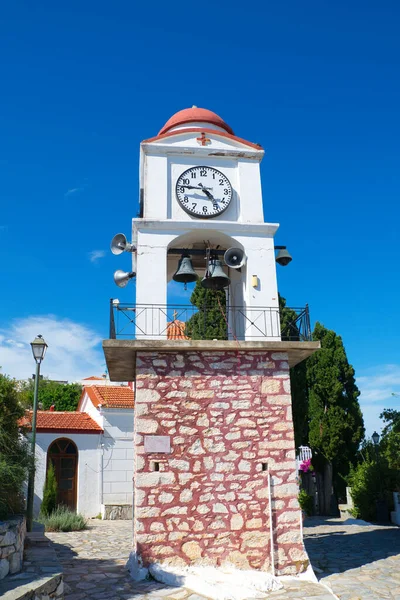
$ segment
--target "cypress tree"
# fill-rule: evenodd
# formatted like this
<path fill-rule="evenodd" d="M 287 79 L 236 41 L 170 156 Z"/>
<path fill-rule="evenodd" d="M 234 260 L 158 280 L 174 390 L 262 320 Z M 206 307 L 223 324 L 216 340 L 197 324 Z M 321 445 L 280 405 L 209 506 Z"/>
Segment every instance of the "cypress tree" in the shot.
<path fill-rule="evenodd" d="M 43 490 L 43 498 L 41 506 L 41 511 L 45 516 L 49 516 L 57 507 L 57 483 L 53 463 L 49 461 L 46 478 L 45 484 Z"/>
<path fill-rule="evenodd" d="M 307 373 L 306 361 L 304 361 L 290 369 L 291 392 L 292 400 L 292 411 L 296 448 L 308 442 L 308 396 Z M 282 340 L 289 340 L 296 341 L 300 339 L 299 330 L 295 322 L 297 315 L 295 311 L 286 306 L 286 299 L 279 295 L 280 319 Z"/>
<path fill-rule="evenodd" d="M 317 322 L 313 334 L 313 340 L 321 341 L 321 349 L 307 359 L 307 383 L 309 391 L 309 445 L 319 453 L 325 461 L 332 464 L 334 485 L 339 491 L 345 487 L 344 478 L 349 472 L 350 464 L 355 462 L 357 450 L 364 436 L 364 427 L 363 418 L 358 399 L 360 393 L 355 382 L 355 373 L 353 367 L 349 364 L 341 337 Z"/>
<path fill-rule="evenodd" d="M 224 315 L 226 315 L 226 295 L 224 290 L 211 290 L 203 288 L 200 280 L 198 280 L 189 301 L 199 309 L 186 323 L 186 333 L 192 340 L 210 340 L 214 339 L 223 340 L 227 340 L 227 324 Z"/>

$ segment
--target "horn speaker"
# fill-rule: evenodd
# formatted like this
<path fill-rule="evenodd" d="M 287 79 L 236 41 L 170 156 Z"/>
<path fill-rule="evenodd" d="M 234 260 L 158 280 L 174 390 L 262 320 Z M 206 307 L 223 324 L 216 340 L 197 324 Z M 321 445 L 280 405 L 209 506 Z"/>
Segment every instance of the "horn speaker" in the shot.
<path fill-rule="evenodd" d="M 136 272 L 126 272 L 121 270 L 117 270 L 114 274 L 114 281 L 118 287 L 125 287 L 128 283 L 130 279 L 136 276 Z"/>
<path fill-rule="evenodd" d="M 114 236 L 111 242 L 111 251 L 114 255 L 118 255 L 125 251 L 128 252 L 133 252 L 137 249 L 134 245 L 128 242 L 126 236 L 120 233 Z"/>
<path fill-rule="evenodd" d="M 226 265 L 231 268 L 235 269 L 239 269 L 244 265 L 246 261 L 246 257 L 244 251 L 239 248 L 232 247 L 227 250 L 224 255 L 224 260 Z"/>

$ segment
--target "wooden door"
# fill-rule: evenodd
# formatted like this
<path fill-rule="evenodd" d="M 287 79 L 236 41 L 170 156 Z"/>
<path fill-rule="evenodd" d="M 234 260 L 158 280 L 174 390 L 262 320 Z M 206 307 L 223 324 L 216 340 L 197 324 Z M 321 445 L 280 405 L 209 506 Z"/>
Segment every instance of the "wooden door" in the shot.
<path fill-rule="evenodd" d="M 57 482 L 57 504 L 64 505 L 74 511 L 76 510 L 77 486 L 77 473 L 78 451 L 75 444 L 71 441 L 67 439 L 58 439 L 53 442 L 48 451 L 48 457 L 52 462 L 55 470 L 55 474 Z"/>

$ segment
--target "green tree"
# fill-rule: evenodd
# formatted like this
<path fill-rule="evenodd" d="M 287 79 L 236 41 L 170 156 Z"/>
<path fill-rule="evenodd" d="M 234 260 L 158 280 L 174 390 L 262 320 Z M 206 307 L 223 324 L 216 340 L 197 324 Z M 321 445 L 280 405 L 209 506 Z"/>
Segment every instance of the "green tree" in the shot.
<path fill-rule="evenodd" d="M 51 515 L 55 510 L 57 506 L 57 484 L 54 467 L 51 461 L 49 461 L 47 471 L 45 484 L 43 488 L 43 498 L 41 506 L 41 513 L 46 516 Z"/>
<path fill-rule="evenodd" d="M 31 458 L 27 441 L 19 435 L 18 419 L 24 415 L 24 409 L 19 402 L 17 382 L 6 375 L 0 374 L 0 518 L 4 518 L 11 514 L 19 512 L 23 509 L 23 499 L 22 492 L 23 484 L 27 477 L 28 469 L 31 463 Z"/>
<path fill-rule="evenodd" d="M 48 410 L 53 404 L 56 411 L 75 411 L 78 405 L 82 390 L 82 386 L 77 383 L 64 384 L 46 379 L 39 381 L 39 390 L 38 401 L 44 410 Z M 34 389 L 34 381 L 30 380 L 21 384 L 19 394 L 21 402 L 27 409 L 33 407 Z"/>
<path fill-rule="evenodd" d="M 221 290 L 216 291 L 203 288 L 200 280 L 198 280 L 192 294 L 190 299 L 191 303 L 199 309 L 186 323 L 186 333 L 192 340 L 210 340 L 214 339 L 223 340 L 227 339 L 227 324 L 225 319 L 226 311 L 226 296 L 225 291 Z"/>
<path fill-rule="evenodd" d="M 380 416 L 386 424 L 382 432 L 382 436 L 380 444 L 382 454 L 384 455 L 390 467 L 394 469 L 400 470 L 400 411 L 393 409 L 385 409 Z"/>
<path fill-rule="evenodd" d="M 349 472 L 350 464 L 354 464 L 358 448 L 364 436 L 364 429 L 363 418 L 358 399 L 360 393 L 355 383 L 354 370 L 348 361 L 342 339 L 333 331 L 326 329 L 321 323 L 316 323 L 313 334 L 313 340 L 321 341 L 321 349 L 307 360 L 307 381 L 309 392 L 309 442 L 311 447 L 317 450 L 324 460 L 332 464 L 333 470 L 334 485 L 338 491 L 342 491 L 345 485 L 344 478 Z"/>
<path fill-rule="evenodd" d="M 307 372 L 307 367 L 306 360 L 302 362 L 290 369 L 291 392 L 292 398 L 292 410 L 295 438 L 295 445 L 298 447 L 308 442 L 308 395 Z M 281 330 L 283 339 L 299 340 L 299 330 L 296 323 L 297 313 L 286 306 L 286 299 L 279 295 L 280 318 Z"/>

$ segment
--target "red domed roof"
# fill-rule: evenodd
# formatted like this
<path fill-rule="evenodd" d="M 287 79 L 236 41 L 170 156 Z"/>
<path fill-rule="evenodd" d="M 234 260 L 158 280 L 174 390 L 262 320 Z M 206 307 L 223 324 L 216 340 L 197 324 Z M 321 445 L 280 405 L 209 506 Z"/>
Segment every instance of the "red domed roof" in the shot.
<path fill-rule="evenodd" d="M 224 129 L 227 133 L 234 135 L 233 130 L 224 121 L 224 120 L 215 113 L 210 110 L 193 106 L 194 107 L 182 110 L 174 114 L 166 123 L 160 131 L 158 135 L 162 135 L 174 127 L 187 123 L 194 122 L 202 122 L 209 123 Z"/>

